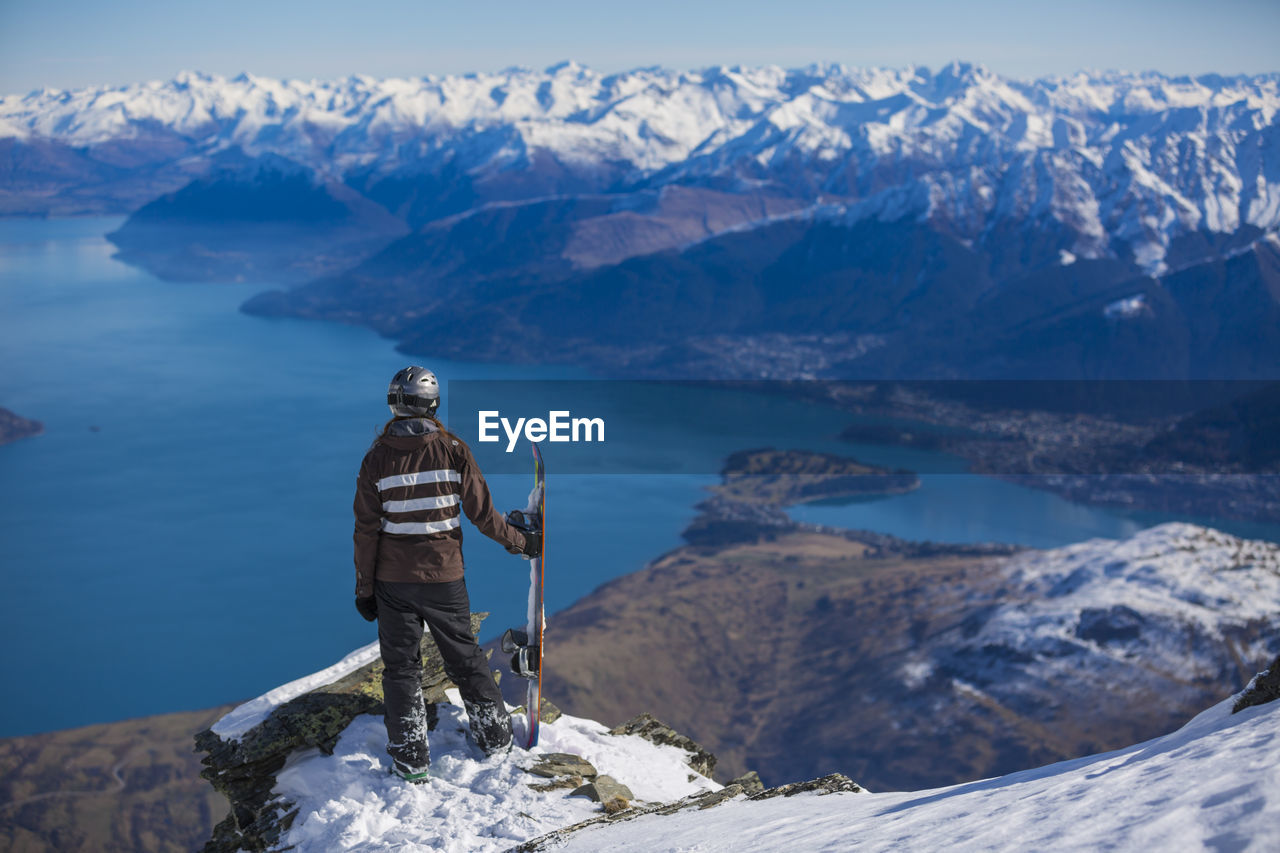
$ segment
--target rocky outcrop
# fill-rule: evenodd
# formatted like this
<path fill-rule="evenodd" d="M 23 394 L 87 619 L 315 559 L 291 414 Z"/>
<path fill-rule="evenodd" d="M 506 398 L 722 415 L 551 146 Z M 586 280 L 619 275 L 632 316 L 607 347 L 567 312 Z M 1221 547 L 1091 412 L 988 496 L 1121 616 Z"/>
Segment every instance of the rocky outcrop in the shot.
<path fill-rule="evenodd" d="M 43 423 L 22 417 L 5 408 L 0 408 L 0 445 L 12 442 L 27 437 L 41 434 L 44 429 Z"/>
<path fill-rule="evenodd" d="M 284 703 L 239 739 L 223 739 L 208 728 L 195 736 L 196 749 L 205 753 L 201 775 L 230 800 L 231 814 L 216 827 L 205 848 L 206 853 L 231 853 L 242 850 L 267 851 L 292 824 L 297 810 L 272 793 L 278 773 L 294 750 L 311 747 L 331 755 L 341 733 L 360 714 L 384 714 L 381 678 L 384 667 L 379 659 L 336 681 Z M 429 727 L 435 728 L 436 705 L 446 701 L 445 690 L 453 686 L 446 676 L 438 650 L 429 635 L 424 635 L 421 648 L 423 663 L 422 687 L 427 706 Z M 471 630 L 477 635 L 486 613 L 472 613 Z"/>
<path fill-rule="evenodd" d="M 702 775 L 711 778 L 717 762 L 716 757 L 692 739 L 677 732 L 648 713 L 643 713 L 612 729 L 608 732 L 613 735 L 634 735 L 639 736 L 656 744 L 674 746 L 690 754 L 687 760 L 690 767 Z"/>
<path fill-rule="evenodd" d="M 1249 707 L 1263 704 L 1280 699 L 1280 655 L 1277 656 L 1268 668 L 1255 676 L 1244 690 L 1236 697 L 1231 713 L 1237 713 Z"/>
<path fill-rule="evenodd" d="M 361 714 L 383 714 L 382 665 L 378 659 L 333 682 L 285 702 L 239 738 L 223 738 L 209 728 L 196 735 L 197 750 L 204 752 L 202 776 L 230 801 L 231 813 L 215 827 L 204 853 L 273 850 L 293 824 L 298 813 L 297 806 L 276 792 L 278 774 L 295 750 L 313 748 L 331 756 L 343 731 Z M 601 773 L 583 757 L 565 753 L 540 754 L 525 770 L 533 778 L 528 786 L 538 792 L 571 791 L 570 796 L 584 796 L 598 803 L 606 816 L 629 812 L 636 797 L 624 783 Z M 659 744 L 675 746 L 687 752 L 689 768 L 710 778 L 716 757 L 693 741 L 645 713 L 610 732 L 617 735 L 633 734 Z M 445 691 L 454 686 L 447 678 L 436 644 L 426 635 L 422 642 L 422 689 L 427 705 L 428 726 L 433 730 L 439 717 L 437 705 L 449 702 Z M 559 709 L 543 699 L 540 718 L 547 724 L 561 716 Z M 471 631 L 476 635 L 486 614 L 472 614 Z M 741 793 L 743 787 L 734 785 L 733 792 Z"/>
<path fill-rule="evenodd" d="M 564 753 L 549 753 L 539 757 L 535 763 L 526 769 L 528 773 L 550 779 L 561 777 L 577 777 L 591 779 L 597 777 L 597 770 L 590 762 L 580 756 Z"/>
<path fill-rule="evenodd" d="M 629 788 L 609 775 L 599 775 L 593 780 L 584 784 L 573 791 L 569 796 L 584 796 L 600 804 L 606 814 L 616 814 L 628 809 L 635 796 Z"/>
<path fill-rule="evenodd" d="M 562 712 L 559 708 L 544 697 L 539 701 L 539 718 L 542 722 L 549 723 L 554 722 L 562 716 Z M 527 709 L 526 705 L 522 704 L 512 709 L 512 715 L 522 715 L 526 713 Z"/>
<path fill-rule="evenodd" d="M 748 797 L 752 800 L 763 800 L 779 796 L 788 797 L 803 793 L 829 794 L 836 793 L 857 793 L 864 790 L 858 784 L 848 777 L 839 773 L 835 773 L 805 782 L 792 783 L 765 790 Z"/>
<path fill-rule="evenodd" d="M 527 786 L 534 791 L 543 792 L 565 789 L 572 789 L 576 795 L 584 786 L 585 780 L 595 780 L 598 776 L 598 771 L 590 762 L 578 755 L 562 753 L 549 753 L 538 758 L 533 765 L 524 768 L 526 772 L 550 781 L 531 783 Z"/>
<path fill-rule="evenodd" d="M 758 793 L 766 789 L 759 775 L 756 771 L 752 770 L 741 775 L 730 781 L 726 787 L 737 785 L 742 788 L 745 793 L 750 794 Z"/>

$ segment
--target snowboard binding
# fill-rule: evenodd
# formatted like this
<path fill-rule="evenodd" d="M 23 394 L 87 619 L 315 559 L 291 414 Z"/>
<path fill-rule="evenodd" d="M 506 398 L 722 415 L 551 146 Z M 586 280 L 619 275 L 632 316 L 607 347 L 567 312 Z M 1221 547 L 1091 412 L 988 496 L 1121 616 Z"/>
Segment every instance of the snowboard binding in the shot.
<path fill-rule="evenodd" d="M 524 533 L 541 534 L 536 518 L 521 510 L 512 510 L 507 513 L 506 519 L 507 523 Z"/>
<path fill-rule="evenodd" d="M 501 647 L 503 652 L 511 655 L 510 667 L 513 674 L 518 677 L 528 679 L 536 679 L 538 675 L 538 670 L 540 658 L 538 646 L 530 644 L 526 629 L 510 628 L 503 635 L 501 639 Z"/>

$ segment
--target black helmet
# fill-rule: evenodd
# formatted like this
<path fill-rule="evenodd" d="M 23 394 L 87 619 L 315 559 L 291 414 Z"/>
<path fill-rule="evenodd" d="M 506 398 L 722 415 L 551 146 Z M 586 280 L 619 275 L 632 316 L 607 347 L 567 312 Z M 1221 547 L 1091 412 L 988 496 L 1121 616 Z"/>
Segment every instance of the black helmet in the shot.
<path fill-rule="evenodd" d="M 397 417 L 427 417 L 434 416 L 440 401 L 439 383 L 434 373 L 422 367 L 411 366 L 398 371 L 391 381 L 388 390 L 387 402 L 392 414 Z"/>

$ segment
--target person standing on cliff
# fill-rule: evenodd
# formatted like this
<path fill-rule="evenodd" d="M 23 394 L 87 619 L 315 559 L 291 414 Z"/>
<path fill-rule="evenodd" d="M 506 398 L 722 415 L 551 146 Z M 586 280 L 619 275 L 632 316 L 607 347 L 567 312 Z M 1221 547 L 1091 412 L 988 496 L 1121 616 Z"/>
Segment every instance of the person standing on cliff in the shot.
<path fill-rule="evenodd" d="M 447 676 L 458 686 L 469 718 L 472 738 L 487 756 L 508 752 L 513 740 L 510 718 L 487 660 L 470 630 L 470 602 L 465 584 L 460 511 L 483 533 L 516 555 L 537 556 L 541 536 L 521 532 L 506 522 L 493 507 L 488 486 L 468 447 L 444 428 L 435 416 L 440 400 L 439 381 L 430 370 L 412 365 L 394 374 L 386 400 L 393 416 L 364 457 L 357 479 L 354 538 L 357 610 L 366 620 L 378 622 L 388 740 L 393 772 L 410 782 L 426 781 L 430 760 L 425 709 L 421 688 L 421 644 L 424 622 L 439 650 Z"/>

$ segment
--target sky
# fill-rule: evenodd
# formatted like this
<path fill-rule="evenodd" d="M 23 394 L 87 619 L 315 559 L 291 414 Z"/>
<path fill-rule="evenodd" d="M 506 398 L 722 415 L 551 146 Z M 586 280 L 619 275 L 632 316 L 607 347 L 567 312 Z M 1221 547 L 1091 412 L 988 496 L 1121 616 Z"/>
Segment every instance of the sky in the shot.
<path fill-rule="evenodd" d="M 652 65 L 683 69 L 724 64 L 800 66 L 815 62 L 837 62 L 852 66 L 940 66 L 954 59 L 980 63 L 1007 77 L 1030 78 L 1085 69 L 1154 70 L 1172 74 L 1280 72 L 1280 0 L 968 0 L 882 0 L 878 1 L 759 0 L 549 0 L 446 2 L 435 0 L 222 0 L 218 3 L 156 0 L 0 0 L 0 93 L 17 94 L 44 87 L 73 88 L 168 79 L 183 69 L 230 76 L 243 72 L 278 78 L 330 79 L 358 73 L 379 77 L 493 71 L 512 66 L 542 68 L 570 58 L 605 73 Z"/>

